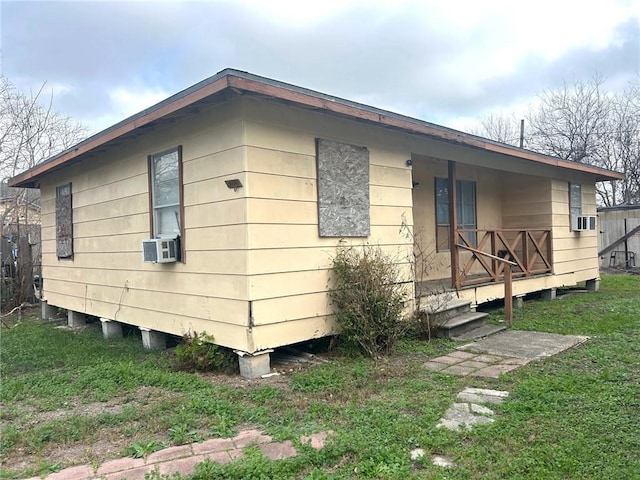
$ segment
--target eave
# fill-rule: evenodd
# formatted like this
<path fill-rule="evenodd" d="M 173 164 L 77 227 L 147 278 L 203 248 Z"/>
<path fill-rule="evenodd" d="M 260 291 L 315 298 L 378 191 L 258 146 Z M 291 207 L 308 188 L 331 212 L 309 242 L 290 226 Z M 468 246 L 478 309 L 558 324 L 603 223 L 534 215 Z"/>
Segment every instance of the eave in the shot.
<path fill-rule="evenodd" d="M 514 158 L 593 175 L 597 181 L 624 179 L 623 174 L 588 165 L 563 160 L 514 147 L 409 117 L 255 75 L 231 69 L 227 69 L 173 96 L 94 135 L 63 152 L 10 179 L 9 186 L 36 188 L 42 176 L 61 167 L 84 159 L 90 154 L 125 141 L 129 137 L 145 130 L 157 123 L 174 117 L 194 106 L 220 95 L 227 91 L 231 94 L 253 94 L 372 124 L 434 139 L 508 156 Z"/>

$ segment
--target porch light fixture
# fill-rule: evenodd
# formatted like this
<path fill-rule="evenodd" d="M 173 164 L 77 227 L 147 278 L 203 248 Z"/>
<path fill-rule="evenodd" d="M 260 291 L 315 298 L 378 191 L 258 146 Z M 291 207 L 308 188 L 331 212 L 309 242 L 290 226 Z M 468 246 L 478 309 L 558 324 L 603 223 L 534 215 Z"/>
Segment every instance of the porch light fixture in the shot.
<path fill-rule="evenodd" d="M 238 179 L 231 179 L 229 180 L 225 180 L 225 183 L 228 188 L 233 190 L 236 191 L 243 186 L 240 180 Z"/>
<path fill-rule="evenodd" d="M 413 162 L 413 160 L 411 159 L 407 159 L 409 160 L 405 160 L 407 161 L 405 162 L 407 166 L 412 166 Z"/>

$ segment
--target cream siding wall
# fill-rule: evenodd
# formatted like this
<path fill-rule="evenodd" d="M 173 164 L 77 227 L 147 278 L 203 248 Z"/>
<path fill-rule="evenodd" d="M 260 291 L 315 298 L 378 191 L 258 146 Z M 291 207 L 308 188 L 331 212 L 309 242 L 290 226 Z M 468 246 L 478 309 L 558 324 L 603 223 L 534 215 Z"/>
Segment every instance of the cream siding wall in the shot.
<path fill-rule="evenodd" d="M 597 241 L 598 231 L 587 231 L 577 232 L 571 231 L 568 195 L 568 180 L 553 179 L 552 184 L 552 193 L 554 271 L 555 275 L 569 275 L 574 277 L 574 283 L 599 277 Z M 586 178 L 575 178 L 570 181 L 582 184 L 582 206 L 584 215 L 596 215 L 595 185 Z"/>
<path fill-rule="evenodd" d="M 208 109 L 181 122 L 162 128 L 103 154 L 98 159 L 67 168 L 44 179 L 42 185 L 43 235 L 43 269 L 45 298 L 52 305 L 179 335 L 192 331 L 207 331 L 215 336 L 217 343 L 247 350 L 251 343 L 246 330 L 249 320 L 249 288 L 246 275 L 248 239 L 245 190 L 232 191 L 223 183 L 226 178 L 238 178 L 247 185 L 240 104 L 236 102 Z M 146 264 L 142 262 L 141 241 L 150 236 L 147 155 L 178 146 L 183 145 L 184 213 L 186 263 L 164 264 Z M 57 260 L 55 252 L 55 186 L 72 181 L 73 202 L 74 260 Z"/>
<path fill-rule="evenodd" d="M 381 246 L 401 264 L 405 263 L 404 274 L 409 280 L 410 274 L 406 264 L 410 251 L 411 240 L 399 230 L 402 222 L 412 227 L 411 168 L 405 165 L 410 153 L 400 147 L 398 135 L 382 129 L 373 129 L 353 122 L 254 99 L 245 99 L 245 138 L 247 149 L 247 174 L 249 181 L 247 211 L 249 238 L 249 284 L 252 313 L 254 348 L 259 349 L 301 341 L 335 332 L 327 293 L 331 261 L 340 238 L 320 238 L 318 232 L 316 150 L 316 138 L 325 138 L 367 147 L 370 153 L 370 197 L 371 235 L 367 238 L 344 239 L 351 244 L 358 245 L 364 242 Z"/>
<path fill-rule="evenodd" d="M 551 179 L 542 177 L 505 174 L 502 177 L 502 206 L 503 228 L 550 229 L 552 222 Z"/>
<path fill-rule="evenodd" d="M 458 178 L 476 181 L 478 229 L 553 226 L 555 276 L 519 281 L 513 286 L 516 295 L 597 276 L 597 244 L 591 234 L 569 232 L 567 182 L 550 179 L 551 167 L 515 163 L 505 157 L 251 97 L 243 97 L 199 113 L 136 139 L 93 160 L 66 168 L 45 178 L 42 185 L 43 276 L 46 299 L 53 305 L 179 335 L 192 331 L 208 331 L 222 345 L 251 352 L 335 333 L 327 292 L 331 260 L 340 239 L 318 237 L 316 137 L 367 147 L 370 153 L 370 237 L 345 239 L 348 244 L 378 244 L 401 265 L 408 291 L 413 287 L 408 261 L 412 256 L 412 238 L 399 226 L 415 227 L 427 249 L 435 250 L 434 177 L 447 175 L 446 159 L 458 160 Z M 186 263 L 153 265 L 142 263 L 141 241 L 149 236 L 149 212 L 147 155 L 183 145 Z M 57 260 L 55 253 L 55 187 L 70 180 L 73 184 L 74 260 Z M 462 291 L 461 295 L 477 303 L 504 295 L 501 284 Z M 428 279 L 449 278 L 449 252 L 436 253 Z M 583 181 L 583 205 L 586 215 L 595 209 L 593 186 Z M 238 178 L 244 186 L 236 192 L 225 187 L 224 179 Z"/>

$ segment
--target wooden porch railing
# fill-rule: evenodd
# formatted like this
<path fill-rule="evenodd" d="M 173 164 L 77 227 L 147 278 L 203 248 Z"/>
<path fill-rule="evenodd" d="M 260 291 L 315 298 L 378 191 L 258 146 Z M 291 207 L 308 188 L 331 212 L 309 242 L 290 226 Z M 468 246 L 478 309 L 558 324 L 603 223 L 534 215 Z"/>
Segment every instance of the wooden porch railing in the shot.
<path fill-rule="evenodd" d="M 481 230 L 457 229 L 456 234 L 455 251 L 457 271 L 452 271 L 452 286 L 457 289 L 465 286 L 482 283 L 497 283 L 504 280 L 506 263 L 499 260 L 504 259 L 513 263 L 512 272 L 514 278 L 527 277 L 552 273 L 552 258 L 551 231 L 540 229 L 511 229 Z M 462 256 L 462 252 L 468 252 L 468 256 Z"/>
<path fill-rule="evenodd" d="M 504 302 L 505 322 L 507 326 L 511 326 L 513 319 L 513 304 L 512 281 L 512 267 L 517 266 L 517 263 L 470 247 L 462 245 L 458 245 L 458 247 L 471 252 L 479 258 L 483 257 L 487 257 L 494 261 L 499 263 L 503 266 L 504 286 Z"/>

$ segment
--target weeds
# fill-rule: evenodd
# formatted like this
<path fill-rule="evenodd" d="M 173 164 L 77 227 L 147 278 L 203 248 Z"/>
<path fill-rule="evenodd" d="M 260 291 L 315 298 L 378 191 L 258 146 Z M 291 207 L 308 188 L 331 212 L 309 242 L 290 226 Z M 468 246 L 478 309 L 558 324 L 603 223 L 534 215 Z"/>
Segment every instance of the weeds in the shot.
<path fill-rule="evenodd" d="M 184 335 L 181 343 L 177 346 L 175 351 L 178 362 L 179 368 L 189 371 L 218 371 L 232 374 L 238 372 L 238 367 L 237 356 L 229 350 L 219 346 L 214 343 L 214 337 L 203 332 L 198 334 L 197 332 Z"/>
<path fill-rule="evenodd" d="M 194 442 L 202 441 L 202 437 L 198 434 L 197 430 L 193 430 L 189 425 L 185 424 L 180 424 L 169 428 L 168 432 L 168 436 L 172 444 L 177 445 L 182 445 Z"/>
<path fill-rule="evenodd" d="M 403 321 L 402 314 L 406 297 L 398 267 L 379 247 L 364 245 L 360 247 L 340 246 L 333 261 L 332 272 L 333 286 L 329 293 L 337 323 L 341 329 L 341 336 L 369 356 L 375 358 L 391 353 L 397 341 L 403 336 L 410 326 L 409 322 Z"/>
<path fill-rule="evenodd" d="M 153 441 L 147 442 L 135 442 L 128 447 L 124 450 L 123 455 L 134 458 L 143 458 L 152 453 L 160 450 L 167 447 L 167 443 L 163 442 Z"/>
<path fill-rule="evenodd" d="M 640 439 L 636 418 L 640 418 L 640 276 L 603 276 L 601 292 L 569 296 L 555 301 L 529 301 L 517 312 L 513 328 L 592 336 L 585 344 L 556 356 L 531 363 L 496 380 L 451 376 L 431 372 L 422 367 L 426 359 L 453 351 L 453 343 L 443 340 L 425 342 L 403 337 L 397 344 L 396 354 L 376 361 L 324 353 L 331 361 L 269 379 L 247 382 L 223 376 L 177 372 L 167 353 L 142 351 L 138 340 L 105 341 L 98 330 L 73 333 L 25 319 L 18 326 L 2 330 L 1 450 L 3 462 L 1 478 L 23 478 L 74 465 L 55 453 L 107 443 L 132 456 L 143 457 L 165 446 L 212 436 L 231 437 L 250 424 L 279 440 L 291 440 L 299 453 L 293 458 L 271 462 L 256 448 L 248 448 L 244 457 L 225 464 L 204 461 L 190 479 L 229 478 L 304 478 L 311 479 L 388 478 L 449 478 L 455 480 L 489 478 L 638 478 L 640 460 L 636 454 Z M 466 432 L 453 432 L 435 427 L 443 413 L 465 386 L 509 390 L 509 400 L 496 407 L 495 423 Z M 330 429 L 335 433 L 320 452 L 299 443 L 300 436 Z M 433 454 L 448 455 L 459 467 L 446 469 L 431 465 Z M 94 452 L 88 460 L 77 458 L 75 462 L 101 463 L 114 457 Z M 408 453 L 416 447 L 426 450 L 422 461 L 412 463 Z M 102 407 L 105 397 L 111 406 L 118 401 L 125 408 L 108 413 Z M 152 473 L 148 477 L 154 480 L 176 478 Z M 39 355 L 23 354 L 31 345 Z"/>

